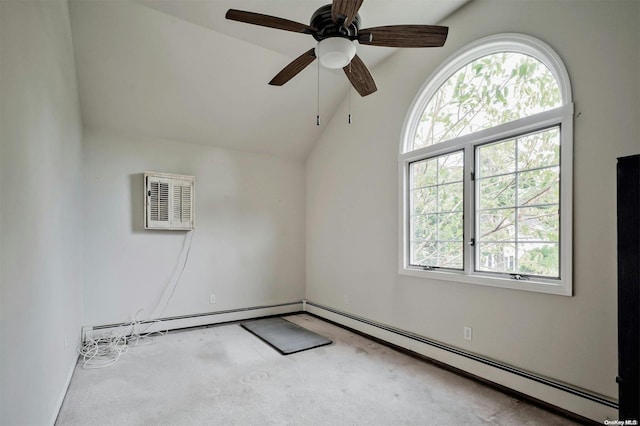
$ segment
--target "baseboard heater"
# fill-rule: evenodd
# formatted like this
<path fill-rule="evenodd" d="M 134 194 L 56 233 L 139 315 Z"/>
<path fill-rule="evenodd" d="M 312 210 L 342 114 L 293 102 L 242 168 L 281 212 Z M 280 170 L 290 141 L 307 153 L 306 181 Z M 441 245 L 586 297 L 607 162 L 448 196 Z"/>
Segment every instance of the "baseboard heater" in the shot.
<path fill-rule="evenodd" d="M 357 322 L 392 334 L 406 339 L 433 347 L 500 370 L 550 387 L 608 408 L 618 410 L 618 403 L 597 395 L 566 384 L 549 379 L 503 363 L 436 341 L 427 338 L 407 331 L 359 316 L 308 300 L 303 300 L 303 310 L 312 313 L 316 312 L 320 318 L 332 320 L 316 310 L 325 311 Z M 398 344 L 399 346 L 422 355 L 421 353 L 406 347 L 406 345 Z M 395 344 L 382 336 L 382 340 Z M 487 380 L 492 381 L 490 378 L 480 377 Z M 363 330 L 363 334 L 371 334 Z M 435 361 L 447 363 L 436 359 Z M 550 401 L 552 405 L 559 406 Z M 341 325 L 346 325 L 337 321 Z M 475 375 L 473 372 L 467 373 Z"/>
<path fill-rule="evenodd" d="M 185 315 L 166 317 L 155 319 L 142 320 L 136 323 L 143 326 L 148 325 L 145 332 L 151 332 L 167 330 L 172 330 L 217 324 L 273 315 L 289 314 L 302 311 L 303 302 L 300 301 L 275 304 L 240 308 Z M 121 331 L 126 331 L 132 324 L 130 321 L 123 323 L 117 323 L 82 327 L 82 335 L 81 337 L 83 344 L 89 337 L 93 338 L 108 332 Z"/>

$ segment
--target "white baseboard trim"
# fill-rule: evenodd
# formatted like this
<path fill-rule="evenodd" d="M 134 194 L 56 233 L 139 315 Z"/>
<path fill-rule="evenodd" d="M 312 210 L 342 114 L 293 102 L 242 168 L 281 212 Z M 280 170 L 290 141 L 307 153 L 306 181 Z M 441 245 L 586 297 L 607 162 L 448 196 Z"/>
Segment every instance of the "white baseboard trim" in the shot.
<path fill-rule="evenodd" d="M 379 339 L 463 371 L 470 374 L 513 390 L 585 418 L 602 423 L 606 420 L 618 419 L 618 402 L 603 396 L 518 369 L 426 338 L 409 332 L 310 301 L 303 301 L 304 310 L 310 313 Z"/>
<path fill-rule="evenodd" d="M 72 379 L 73 374 L 75 370 L 77 363 L 77 355 L 73 360 L 69 367 L 65 383 L 56 403 L 54 407 L 54 412 L 50 421 L 48 424 L 54 426 L 60 411 Z"/>
<path fill-rule="evenodd" d="M 144 333 L 167 331 L 193 327 L 212 325 L 228 322 L 237 321 L 268 316 L 285 314 L 302 311 L 303 307 L 302 301 L 291 302 L 269 305 L 233 309 L 197 314 L 160 318 L 156 322 L 152 321 L 141 321 L 140 326 Z M 129 333 L 131 330 L 131 323 L 119 323 L 117 324 L 111 324 L 82 327 L 82 343 L 86 342 L 88 338 L 96 338 L 113 333 Z"/>

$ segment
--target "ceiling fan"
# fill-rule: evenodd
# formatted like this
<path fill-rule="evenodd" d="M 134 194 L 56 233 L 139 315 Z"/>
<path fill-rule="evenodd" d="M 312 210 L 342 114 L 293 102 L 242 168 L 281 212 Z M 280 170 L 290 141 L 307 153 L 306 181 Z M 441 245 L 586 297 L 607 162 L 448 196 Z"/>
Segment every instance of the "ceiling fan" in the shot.
<path fill-rule="evenodd" d="M 394 47 L 440 47 L 444 45 L 448 32 L 448 27 L 429 25 L 392 25 L 360 29 L 361 20 L 358 12 L 364 0 L 333 0 L 332 4 L 325 5 L 316 10 L 312 16 L 309 25 L 281 18 L 253 12 L 229 9 L 226 14 L 226 19 L 277 29 L 311 35 L 318 43 L 316 47 L 307 51 L 294 60 L 278 73 L 268 84 L 281 86 L 289 81 L 309 65 L 317 58 L 324 67 L 335 69 L 342 68 L 353 86 L 361 96 L 367 96 L 377 90 L 374 80 L 366 66 L 356 53 L 355 41 L 363 45 Z"/>

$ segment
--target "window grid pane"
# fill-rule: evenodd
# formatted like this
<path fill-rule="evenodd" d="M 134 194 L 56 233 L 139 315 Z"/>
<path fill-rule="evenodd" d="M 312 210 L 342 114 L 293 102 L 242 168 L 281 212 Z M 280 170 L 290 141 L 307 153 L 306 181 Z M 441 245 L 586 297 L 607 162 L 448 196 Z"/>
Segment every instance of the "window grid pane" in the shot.
<path fill-rule="evenodd" d="M 463 226 L 464 187 L 463 181 L 464 157 L 462 150 L 447 154 L 410 163 L 409 167 L 410 185 L 409 234 L 410 264 L 414 266 L 422 266 L 457 269 L 462 270 L 464 265 Z"/>
<path fill-rule="evenodd" d="M 476 194 L 476 262 L 475 267 L 476 271 L 540 276 L 544 277 L 559 278 L 560 193 L 559 186 L 559 129 L 555 127 L 527 135 L 476 147 L 477 169 Z"/>

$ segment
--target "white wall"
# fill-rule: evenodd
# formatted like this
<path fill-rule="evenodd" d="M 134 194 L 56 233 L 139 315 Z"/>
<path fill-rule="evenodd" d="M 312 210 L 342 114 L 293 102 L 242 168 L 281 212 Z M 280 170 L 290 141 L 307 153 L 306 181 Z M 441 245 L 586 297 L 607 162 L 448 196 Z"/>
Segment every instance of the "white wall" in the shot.
<path fill-rule="evenodd" d="M 640 4 L 636 1 L 527 1 L 475 0 L 444 21 L 450 28 L 449 39 L 442 49 L 403 49 L 372 71 L 380 91 L 364 99 L 353 100 L 354 124 L 346 125 L 346 104 L 341 107 L 307 160 L 307 298 L 317 302 L 382 322 L 617 400 L 616 223 L 616 157 L 640 152 L 640 134 L 638 123 L 640 83 L 639 50 Z M 518 32 L 535 36 L 551 45 L 565 62 L 571 77 L 576 110 L 574 152 L 574 297 L 565 297 L 400 276 L 398 272 L 398 180 L 397 157 L 403 122 L 416 93 L 439 64 L 458 49 L 480 37 L 502 32 Z M 463 325 L 473 326 L 474 341 L 463 340 Z"/>
<path fill-rule="evenodd" d="M 1 313 L 0 336 L 0 425 L 31 424 L 52 424 L 77 357 L 75 349 L 80 336 L 82 293 L 81 128 L 67 1 L 1 1 L 0 6 L 0 85 L 1 97 L 0 197 L 2 201 L 0 216 L 0 307 Z"/>
<path fill-rule="evenodd" d="M 184 231 L 152 231 L 143 229 L 143 171 L 152 171 L 194 175 L 196 179 L 195 216 L 196 224 L 187 265 L 171 301 L 162 317 L 184 315 L 296 301 L 304 297 L 305 254 L 304 243 L 305 174 L 303 162 L 194 144 L 85 129 L 84 150 L 84 220 L 85 250 L 84 325 L 99 325 L 128 321 L 142 308 L 141 318 L 150 318 L 175 270 L 182 267 L 183 243 L 192 237 Z M 210 293 L 216 294 L 216 304 L 209 304 Z"/>

